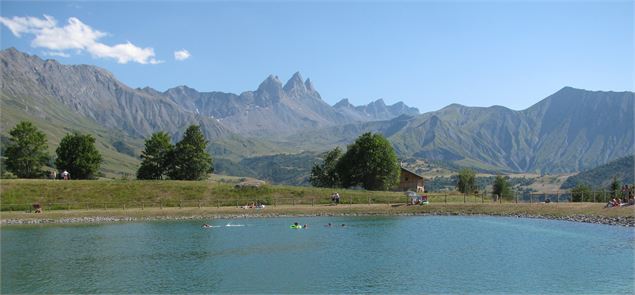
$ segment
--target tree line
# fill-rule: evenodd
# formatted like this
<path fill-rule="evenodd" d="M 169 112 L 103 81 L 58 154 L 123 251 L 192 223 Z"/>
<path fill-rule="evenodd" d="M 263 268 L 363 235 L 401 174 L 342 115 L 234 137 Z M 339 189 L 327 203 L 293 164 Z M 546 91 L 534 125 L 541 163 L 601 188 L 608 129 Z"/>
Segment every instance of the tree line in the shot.
<path fill-rule="evenodd" d="M 56 156 L 53 161 L 48 152 L 48 145 L 46 135 L 38 129 L 31 121 L 21 121 L 9 132 L 10 136 L 2 155 L 2 173 L 5 169 L 20 178 L 39 178 L 46 177 L 48 173 L 43 167 L 48 166 L 53 166 L 59 171 L 68 171 L 72 179 L 95 179 L 98 175 L 103 158 L 95 146 L 95 139 L 92 135 L 75 132 L 67 134 L 61 141 L 56 150 Z M 145 141 L 145 148 L 141 155 L 142 162 L 137 172 L 137 179 L 157 179 L 196 180 L 204 179 L 208 173 L 213 172 L 213 159 L 206 151 L 208 143 L 197 125 L 192 125 L 187 128 L 181 141 L 172 146 L 170 138 L 166 132 L 157 132 Z"/>
<path fill-rule="evenodd" d="M 95 146 L 95 138 L 91 135 L 74 132 L 65 135 L 56 150 L 56 157 L 54 162 L 48 152 L 48 146 L 47 139 L 44 133 L 37 129 L 34 124 L 28 121 L 23 121 L 19 123 L 9 132 L 10 136 L 9 141 L 3 154 L 6 159 L 4 162 L 6 169 L 20 178 L 36 178 L 45 177 L 47 173 L 42 167 L 53 162 L 55 167 L 60 171 L 65 171 L 69 172 L 71 177 L 77 179 L 91 179 L 96 177 L 103 159 Z"/>

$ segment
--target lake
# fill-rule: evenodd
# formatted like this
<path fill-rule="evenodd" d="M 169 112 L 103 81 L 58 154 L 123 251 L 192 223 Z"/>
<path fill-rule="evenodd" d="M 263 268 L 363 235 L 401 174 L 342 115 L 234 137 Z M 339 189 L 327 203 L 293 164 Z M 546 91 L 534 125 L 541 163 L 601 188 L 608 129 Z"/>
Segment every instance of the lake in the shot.
<path fill-rule="evenodd" d="M 548 220 L 493 217 L 453 217 L 419 216 L 415 217 L 330 217 L 243 219 L 196 221 L 166 221 L 85 225 L 3 226 L 1 234 L 1 293 L 384 293 L 635 293 L 635 231 L 631 228 Z M 310 226 L 306 229 L 289 229 L 294 221 Z M 216 227 L 207 229 L 200 228 L 204 221 Z"/>

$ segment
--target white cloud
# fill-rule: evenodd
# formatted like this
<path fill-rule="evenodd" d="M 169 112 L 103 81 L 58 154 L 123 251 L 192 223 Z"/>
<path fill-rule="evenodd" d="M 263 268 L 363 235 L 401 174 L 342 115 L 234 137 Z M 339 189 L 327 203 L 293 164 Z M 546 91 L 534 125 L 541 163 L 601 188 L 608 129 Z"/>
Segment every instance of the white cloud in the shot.
<path fill-rule="evenodd" d="M 174 58 L 179 61 L 185 60 L 188 59 L 191 55 L 189 51 L 185 49 L 182 50 L 174 52 Z"/>
<path fill-rule="evenodd" d="M 45 55 L 51 56 L 55 56 L 67 58 L 70 57 L 70 54 L 64 52 L 54 51 L 46 51 L 42 53 Z"/>
<path fill-rule="evenodd" d="M 67 24 L 62 27 L 58 26 L 56 20 L 50 16 L 44 15 L 43 19 L 35 17 L 16 17 L 10 18 L 0 17 L 0 23 L 8 27 L 16 37 L 20 37 L 24 34 L 32 34 L 35 36 L 31 43 L 32 47 L 46 48 L 51 50 L 52 55 L 63 56 L 68 54 L 63 50 L 74 50 L 79 53 L 86 51 L 96 58 L 107 58 L 114 59 L 119 63 L 125 64 L 129 62 L 134 62 L 142 64 L 157 64 L 163 62 L 156 60 L 154 50 L 152 47 L 141 48 L 129 42 L 111 46 L 97 41 L 108 34 L 97 30 L 96 30 L 80 21 L 78 18 L 73 17 L 69 18 Z"/>

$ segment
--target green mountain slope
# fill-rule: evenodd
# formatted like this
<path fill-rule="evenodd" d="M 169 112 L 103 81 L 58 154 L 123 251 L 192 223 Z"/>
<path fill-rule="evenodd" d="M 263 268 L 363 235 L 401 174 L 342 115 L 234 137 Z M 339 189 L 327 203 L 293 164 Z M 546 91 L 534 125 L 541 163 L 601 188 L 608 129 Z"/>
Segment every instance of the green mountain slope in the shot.
<path fill-rule="evenodd" d="M 603 165 L 582 172 L 576 175 L 570 177 L 562 184 L 561 188 L 566 189 L 572 188 L 579 184 L 585 184 L 590 186 L 595 189 L 607 189 L 612 181 L 613 177 L 615 177 L 623 184 L 635 184 L 635 157 L 631 155 L 631 156 L 620 158 Z"/>

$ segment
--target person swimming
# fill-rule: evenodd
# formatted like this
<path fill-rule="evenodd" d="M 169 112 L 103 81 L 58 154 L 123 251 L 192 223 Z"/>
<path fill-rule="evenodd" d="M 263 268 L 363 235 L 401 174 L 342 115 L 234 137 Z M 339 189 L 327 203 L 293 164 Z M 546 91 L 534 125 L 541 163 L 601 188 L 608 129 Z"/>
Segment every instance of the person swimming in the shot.
<path fill-rule="evenodd" d="M 201 226 L 203 228 L 211 228 L 212 226 L 206 223 Z"/>

